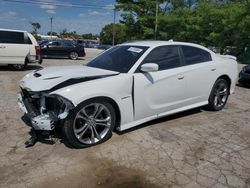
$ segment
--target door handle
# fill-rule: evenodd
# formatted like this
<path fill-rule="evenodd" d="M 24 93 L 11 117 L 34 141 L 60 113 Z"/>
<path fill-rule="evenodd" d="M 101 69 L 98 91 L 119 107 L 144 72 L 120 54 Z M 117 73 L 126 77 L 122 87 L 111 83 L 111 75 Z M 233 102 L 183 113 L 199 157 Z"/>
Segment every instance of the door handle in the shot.
<path fill-rule="evenodd" d="M 211 71 L 215 71 L 216 69 L 217 68 L 212 68 Z"/>
<path fill-rule="evenodd" d="M 183 78 L 185 77 L 181 75 L 177 77 L 179 81 L 180 80 L 185 79 Z"/>

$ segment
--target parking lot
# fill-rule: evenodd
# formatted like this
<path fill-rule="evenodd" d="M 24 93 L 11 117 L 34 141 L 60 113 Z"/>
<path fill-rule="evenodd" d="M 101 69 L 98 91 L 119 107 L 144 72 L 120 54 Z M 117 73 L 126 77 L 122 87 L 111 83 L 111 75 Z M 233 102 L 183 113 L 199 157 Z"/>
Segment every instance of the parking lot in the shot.
<path fill-rule="evenodd" d="M 213 112 L 200 108 L 167 117 L 147 123 L 128 131 L 121 133 L 115 132 L 110 140 L 100 145 L 85 149 L 72 149 L 60 137 L 42 141 L 30 148 L 25 148 L 24 143 L 29 137 L 29 129 L 20 118 L 22 114 L 18 107 L 16 96 L 19 90 L 18 82 L 26 73 L 41 67 L 37 65 L 32 65 L 25 71 L 12 71 L 6 67 L 0 67 L 0 139 L 0 187 L 91 187 L 118 187 L 122 188 L 129 187 L 188 187 L 192 188 L 199 187 L 235 187 L 250 188 L 250 89 L 237 86 L 235 94 L 231 95 L 225 108 L 218 112 Z M 94 49 L 86 49 L 86 57 L 76 61 L 65 59 L 44 59 L 42 67 L 51 66 L 83 64 L 102 51 Z"/>

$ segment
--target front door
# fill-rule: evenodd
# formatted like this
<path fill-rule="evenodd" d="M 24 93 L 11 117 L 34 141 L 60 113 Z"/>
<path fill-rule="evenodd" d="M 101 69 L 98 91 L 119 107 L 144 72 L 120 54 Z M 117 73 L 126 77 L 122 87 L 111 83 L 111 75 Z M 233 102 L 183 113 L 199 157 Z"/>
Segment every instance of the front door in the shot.
<path fill-rule="evenodd" d="M 141 64 L 138 68 L 138 71 L 134 75 L 134 94 L 135 120 L 139 120 L 153 116 L 185 106 L 185 92 L 186 86 L 185 79 L 185 75 L 183 75 L 184 68 L 181 60 L 179 50 L 180 52 L 179 46 L 172 46 L 164 46 L 158 47 L 152 50 L 142 63 L 142 64 L 149 63 L 155 63 L 159 65 L 159 71 L 155 72 L 145 73 L 139 71 Z"/>

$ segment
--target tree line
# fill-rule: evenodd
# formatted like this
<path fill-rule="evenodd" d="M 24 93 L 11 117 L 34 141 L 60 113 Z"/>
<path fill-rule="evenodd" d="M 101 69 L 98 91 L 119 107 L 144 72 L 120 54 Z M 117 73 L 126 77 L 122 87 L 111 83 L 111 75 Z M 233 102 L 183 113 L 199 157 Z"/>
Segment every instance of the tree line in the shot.
<path fill-rule="evenodd" d="M 115 26 L 115 43 L 121 43 L 126 41 L 151 39 L 166 40 L 183 41 L 197 43 L 206 46 L 214 46 L 220 48 L 222 54 L 228 46 L 235 48 L 235 55 L 239 57 L 241 56 L 246 46 L 250 44 L 250 4 L 249 0 L 166 0 L 117 0 L 116 10 L 122 10 L 121 19 Z M 100 34 L 101 42 L 111 44 L 112 42 L 112 32 L 113 24 L 107 24 L 102 30 Z M 155 34 L 156 14 L 158 8 L 157 30 Z"/>

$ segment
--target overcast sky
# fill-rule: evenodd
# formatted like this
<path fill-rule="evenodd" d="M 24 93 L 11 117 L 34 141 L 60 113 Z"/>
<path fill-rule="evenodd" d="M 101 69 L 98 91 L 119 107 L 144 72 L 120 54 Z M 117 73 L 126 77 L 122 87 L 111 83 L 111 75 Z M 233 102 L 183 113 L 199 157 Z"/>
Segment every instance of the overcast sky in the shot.
<path fill-rule="evenodd" d="M 61 32 L 65 28 L 69 31 L 76 31 L 80 34 L 88 33 L 99 34 L 103 26 L 109 23 L 113 22 L 113 12 L 112 7 L 116 1 L 114 0 L 65 0 L 61 1 L 57 0 L 38 0 L 34 2 L 50 2 L 54 5 L 43 4 L 21 3 L 4 1 L 0 0 L 0 28 L 5 28 L 32 31 L 32 26 L 31 28 L 30 22 L 38 22 L 42 25 L 38 33 L 45 34 L 50 30 L 50 22 L 49 18 L 53 16 L 53 31 L 57 32 Z M 73 8 L 69 6 L 78 5 L 85 6 L 82 8 Z M 63 4 L 70 7 L 67 7 L 55 6 L 54 4 Z M 26 2 L 32 0 L 20 0 Z"/>

